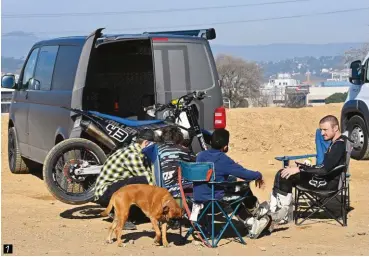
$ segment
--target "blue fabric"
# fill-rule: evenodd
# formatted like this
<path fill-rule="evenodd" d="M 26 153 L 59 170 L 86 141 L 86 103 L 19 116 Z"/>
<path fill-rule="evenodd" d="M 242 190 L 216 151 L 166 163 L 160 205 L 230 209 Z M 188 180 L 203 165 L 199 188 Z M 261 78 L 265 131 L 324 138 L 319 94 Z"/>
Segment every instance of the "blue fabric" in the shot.
<path fill-rule="evenodd" d="M 324 159 L 324 155 L 326 152 L 328 148 L 331 143 L 331 141 L 325 141 L 321 133 L 320 129 L 317 129 L 316 132 L 315 139 L 317 155 L 316 160 L 316 165 L 320 165 L 323 163 Z"/>
<path fill-rule="evenodd" d="M 160 187 L 162 186 L 162 181 L 161 176 L 160 165 L 158 155 L 158 148 L 157 144 L 154 143 L 142 149 L 142 152 L 149 160 L 154 166 L 154 170 L 153 170 L 155 178 L 155 184 Z"/>
<path fill-rule="evenodd" d="M 181 168 L 182 176 L 185 180 L 193 182 L 206 182 L 207 177 L 209 169 L 213 170 L 212 177 L 211 175 L 210 181 L 214 181 L 214 168 L 213 163 L 209 162 L 204 162 L 200 163 L 198 162 L 194 163 L 184 162 L 180 161 L 182 162 L 179 162 Z"/>
<path fill-rule="evenodd" d="M 163 121 L 161 120 L 134 120 L 122 118 L 121 117 L 104 114 L 94 111 L 89 111 L 89 113 L 99 116 L 103 118 L 110 119 L 130 127 L 138 127 L 146 125 L 156 124 L 159 123 L 163 123 Z"/>
<path fill-rule="evenodd" d="M 224 153 L 218 150 L 210 149 L 199 153 L 196 160 L 198 162 L 210 162 L 214 163 L 215 175 L 215 182 L 222 182 L 227 181 L 230 175 L 239 178 L 249 181 L 260 179 L 262 176 L 260 172 L 256 171 L 249 170 L 244 168 L 240 165 L 236 163 L 229 157 Z M 194 183 L 194 193 L 200 197 L 194 200 L 196 201 L 208 201 L 211 197 L 211 186 L 208 184 L 202 183 L 204 184 L 196 185 L 196 187 Z M 217 188 L 215 191 L 215 198 L 218 199 L 222 198 L 224 195 L 224 190 L 221 188 Z"/>

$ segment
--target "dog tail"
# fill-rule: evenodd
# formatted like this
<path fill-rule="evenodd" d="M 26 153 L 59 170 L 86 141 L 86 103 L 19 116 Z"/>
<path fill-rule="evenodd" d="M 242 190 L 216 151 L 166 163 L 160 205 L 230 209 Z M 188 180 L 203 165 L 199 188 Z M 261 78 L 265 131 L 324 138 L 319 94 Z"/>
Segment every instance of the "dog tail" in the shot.
<path fill-rule="evenodd" d="M 104 211 L 99 214 L 103 217 L 104 217 L 108 216 L 111 211 L 113 207 L 113 201 L 114 201 L 113 197 L 112 197 L 109 202 L 108 206 L 107 207 Z"/>

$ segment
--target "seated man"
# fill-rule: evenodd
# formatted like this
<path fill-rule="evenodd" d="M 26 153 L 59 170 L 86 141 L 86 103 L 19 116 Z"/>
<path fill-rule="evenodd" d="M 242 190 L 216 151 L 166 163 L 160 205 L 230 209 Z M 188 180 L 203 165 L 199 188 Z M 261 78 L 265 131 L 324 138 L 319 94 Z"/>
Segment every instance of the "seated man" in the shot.
<path fill-rule="evenodd" d="M 220 182 L 227 181 L 230 175 L 248 181 L 255 181 L 255 184 L 260 188 L 265 184 L 261 173 L 256 171 L 252 171 L 244 168 L 235 162 L 225 154 L 228 150 L 229 138 L 229 132 L 224 129 L 216 129 L 213 133 L 211 140 L 211 145 L 212 149 L 200 152 L 197 157 L 196 162 L 210 162 L 214 163 L 215 174 L 216 176 L 216 181 Z M 270 218 L 266 214 L 269 208 L 263 204 L 259 205 L 258 199 L 253 195 L 251 189 L 247 188 L 249 191 L 248 196 L 243 203 L 248 213 L 243 214 L 241 218 L 246 226 L 249 230 L 249 234 L 251 238 L 257 238 L 261 233 L 270 223 Z M 211 198 L 211 190 L 208 184 L 203 184 L 205 185 L 196 186 L 196 190 L 203 199 L 205 201 Z M 224 188 L 217 188 L 215 191 L 215 199 L 222 199 L 225 195 Z M 241 210 L 237 215 L 241 217 Z"/>
<path fill-rule="evenodd" d="M 144 147 L 148 145 L 150 141 L 154 141 L 154 132 L 150 130 L 144 130 L 139 133 L 138 138 L 135 142 L 124 148 L 118 150 L 108 158 L 104 164 L 96 182 L 95 191 L 95 200 L 103 207 L 107 207 L 114 192 L 115 192 L 122 187 L 129 184 L 153 184 L 153 180 L 151 174 L 151 167 L 145 163 L 144 156 L 141 152 Z M 136 226 L 132 222 L 128 221 L 125 224 L 124 229 L 136 229 Z"/>
<path fill-rule="evenodd" d="M 274 221 L 285 223 L 289 220 L 288 216 L 292 209 L 292 187 L 296 185 L 301 185 L 308 188 L 334 190 L 338 188 L 341 171 L 331 172 L 331 170 L 340 165 L 345 163 L 345 154 L 346 148 L 340 132 L 338 120 L 335 116 L 329 115 L 321 119 L 319 123 L 321 134 L 325 141 L 331 140 L 332 141 L 324 157 L 323 164 L 310 167 L 306 167 L 302 166 L 298 167 L 288 167 L 276 173 L 273 190 L 271 194 L 270 207 L 271 215 Z"/>

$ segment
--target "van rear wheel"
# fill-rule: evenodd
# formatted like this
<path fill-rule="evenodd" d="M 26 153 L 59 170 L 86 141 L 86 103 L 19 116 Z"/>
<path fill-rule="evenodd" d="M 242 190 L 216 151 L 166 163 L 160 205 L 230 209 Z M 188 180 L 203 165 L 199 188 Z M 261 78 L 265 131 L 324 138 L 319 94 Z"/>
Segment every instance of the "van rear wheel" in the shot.
<path fill-rule="evenodd" d="M 43 173 L 44 180 L 50 193 L 57 199 L 68 204 L 78 205 L 93 201 L 95 184 L 98 175 L 78 175 L 77 170 L 84 165 L 92 166 L 96 165 L 98 166 L 103 164 L 106 160 L 106 156 L 103 150 L 96 144 L 90 140 L 79 138 L 73 138 L 62 141 L 53 147 L 48 154 L 44 162 Z"/>
<path fill-rule="evenodd" d="M 352 158 L 358 160 L 364 160 L 369 159 L 369 140 L 368 129 L 362 117 L 358 115 L 354 115 L 356 116 L 351 117 L 348 122 L 347 125 L 347 130 L 349 133 L 350 138 L 354 141 L 353 148 L 351 155 Z"/>
<path fill-rule="evenodd" d="M 14 127 L 10 127 L 8 131 L 8 159 L 9 167 L 10 171 L 14 174 L 25 174 L 29 173 L 29 168 L 25 162 L 24 161 L 22 156 L 21 155 L 17 139 L 16 131 Z"/>

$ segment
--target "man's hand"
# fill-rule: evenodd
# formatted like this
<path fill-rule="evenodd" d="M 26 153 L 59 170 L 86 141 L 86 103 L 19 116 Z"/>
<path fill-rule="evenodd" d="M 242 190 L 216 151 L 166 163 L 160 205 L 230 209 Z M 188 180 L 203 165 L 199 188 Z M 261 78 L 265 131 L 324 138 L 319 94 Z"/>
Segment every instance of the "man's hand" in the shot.
<path fill-rule="evenodd" d="M 287 179 L 292 175 L 299 173 L 300 171 L 298 167 L 289 167 L 285 168 L 283 171 L 282 169 L 281 176 L 282 178 L 286 178 Z"/>
<path fill-rule="evenodd" d="M 264 182 L 263 178 L 260 179 L 255 181 L 255 186 L 264 190 L 265 188 L 265 180 Z"/>

